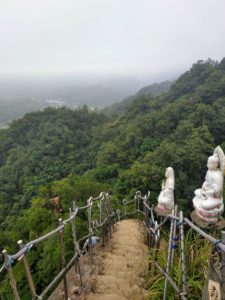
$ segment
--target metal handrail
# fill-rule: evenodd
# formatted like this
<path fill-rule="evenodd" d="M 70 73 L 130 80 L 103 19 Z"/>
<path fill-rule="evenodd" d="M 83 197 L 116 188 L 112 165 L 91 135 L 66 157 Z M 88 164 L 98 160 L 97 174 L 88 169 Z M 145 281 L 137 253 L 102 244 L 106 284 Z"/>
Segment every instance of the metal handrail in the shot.
<path fill-rule="evenodd" d="M 135 197 L 138 202 L 138 209 L 140 199 L 143 203 L 143 213 L 145 216 L 143 224 L 144 223 L 148 237 L 152 236 L 153 240 L 149 242 L 149 246 L 154 248 L 156 242 L 156 250 L 159 246 L 158 241 L 158 234 L 161 228 L 169 221 L 171 222 L 171 227 L 169 239 L 168 253 L 167 262 L 167 266 L 173 263 L 174 251 L 174 247 L 177 246 L 176 228 L 178 227 L 180 232 L 179 236 L 180 240 L 181 265 L 182 271 L 182 286 L 180 289 L 169 274 L 169 268 L 167 268 L 165 272 L 157 261 L 153 260 L 153 262 L 157 269 L 162 273 L 165 278 L 165 283 L 163 300 L 167 300 L 167 283 L 168 281 L 182 300 L 187 300 L 186 275 L 185 251 L 184 242 L 184 231 L 183 226 L 187 225 L 202 237 L 211 243 L 216 246 L 216 250 L 222 251 L 222 261 L 221 288 L 225 294 L 225 267 L 224 269 L 225 261 L 225 232 L 222 230 L 221 237 L 221 241 L 215 238 L 201 229 L 188 219 L 183 217 L 183 212 L 181 211 L 171 215 L 164 217 L 160 224 L 155 221 L 153 211 L 154 207 L 149 205 L 147 201 L 149 197 L 147 196 L 142 197 L 140 192 L 137 192 Z M 151 262 L 148 268 L 151 268 Z M 148 221 L 150 217 L 151 222 Z"/>
<path fill-rule="evenodd" d="M 31 291 L 32 299 L 42 299 L 46 296 L 59 280 L 63 279 L 64 284 L 65 300 L 67 297 L 67 288 L 66 273 L 75 262 L 78 266 L 81 283 L 82 279 L 79 264 L 80 251 L 79 244 L 85 240 L 90 239 L 89 255 L 92 262 L 92 245 L 91 238 L 93 235 L 93 230 L 102 229 L 98 230 L 102 233 L 102 240 L 104 244 L 106 237 L 115 221 L 115 215 L 119 218 L 123 215 L 125 219 L 129 215 L 137 213 L 138 221 L 141 217 L 145 226 L 148 238 L 151 237 L 150 246 L 154 248 L 159 246 L 160 234 L 160 230 L 169 220 L 171 223 L 169 241 L 169 248 L 175 245 L 176 241 L 176 231 L 178 227 L 180 232 L 182 279 L 182 287 L 178 286 L 170 275 L 169 266 L 173 261 L 174 253 L 174 249 L 168 251 L 167 264 L 165 271 L 156 260 L 154 264 L 163 275 L 165 279 L 164 299 L 166 299 L 167 293 L 167 282 L 171 285 L 182 300 L 187 300 L 186 287 L 186 271 L 184 247 L 184 233 L 183 226 L 187 225 L 204 238 L 211 243 L 217 246 L 222 252 L 222 256 L 225 262 L 225 234 L 223 231 L 221 240 L 216 239 L 197 226 L 187 218 L 183 218 L 183 213 L 179 211 L 179 217 L 176 212 L 164 218 L 159 225 L 154 216 L 154 207 L 148 203 L 150 194 L 141 197 L 141 192 L 137 192 L 132 200 L 123 199 L 124 211 L 122 215 L 114 212 L 111 207 L 111 196 L 103 191 L 97 198 L 90 197 L 87 201 L 87 205 L 81 207 L 77 207 L 73 203 L 73 212 L 71 209 L 69 218 L 63 221 L 61 219 L 59 226 L 51 231 L 29 242 L 23 246 L 22 241 L 20 241 L 20 250 L 16 253 L 12 255 L 8 255 L 5 249 L 4 252 L 5 261 L 0 270 L 0 274 L 6 269 L 8 272 L 15 299 L 20 300 L 16 282 L 13 274 L 12 263 L 19 260 L 23 260 L 28 280 L 28 283 Z M 39 296 L 36 293 L 26 254 L 31 250 L 33 246 L 59 233 L 60 234 L 62 263 L 62 267 L 60 271 Z M 86 209 L 88 213 L 88 234 L 77 240 L 75 223 L 78 213 Z M 64 230 L 67 224 L 71 224 L 74 244 L 74 255 L 67 264 L 65 258 Z M 100 212 L 100 221 L 92 221 L 92 209 L 96 202 L 94 201 L 100 201 L 96 203 Z M 127 205 L 134 204 L 134 210 L 127 212 Z M 225 274 L 222 273 L 222 282 L 224 282 Z M 143 204 L 143 211 L 140 207 L 140 200 Z M 139 216 L 140 213 L 144 218 Z"/>
<path fill-rule="evenodd" d="M 80 273 L 79 261 L 80 253 L 79 244 L 85 240 L 90 239 L 90 243 L 89 252 L 91 260 L 92 261 L 91 239 L 94 229 L 106 226 L 107 222 L 107 228 L 102 231 L 102 239 L 104 243 L 105 238 L 104 236 L 109 234 L 110 227 L 113 223 L 116 215 L 112 209 L 112 205 L 107 203 L 111 202 L 111 197 L 108 193 L 102 192 L 96 198 L 90 197 L 87 201 L 87 205 L 80 207 L 76 207 L 74 201 L 73 206 L 73 212 L 70 208 L 70 215 L 68 219 L 64 220 L 60 219 L 60 223 L 58 227 L 47 233 L 29 242 L 23 246 L 22 241 L 19 241 L 20 246 L 20 250 L 16 253 L 12 255 L 7 254 L 6 250 L 3 251 L 5 260 L 0 270 L 1 274 L 4 270 L 8 271 L 12 289 L 16 300 L 20 300 L 20 298 L 17 286 L 13 273 L 12 264 L 17 261 L 23 260 L 27 276 L 29 286 L 31 291 L 32 299 L 43 299 L 59 280 L 63 278 L 64 284 L 65 299 L 67 299 L 67 281 L 65 275 L 71 266 L 76 262 L 78 265 L 81 283 L 82 283 L 81 272 Z M 61 244 L 62 268 L 60 271 L 39 296 L 36 293 L 35 288 L 26 255 L 32 248 L 33 246 L 59 233 L 60 235 Z M 88 212 L 88 227 L 89 233 L 77 240 L 76 235 L 75 221 L 79 211 L 85 210 L 86 208 Z M 71 224 L 74 244 L 74 255 L 69 262 L 65 265 L 65 255 L 64 230 L 67 224 Z M 100 211 L 100 220 L 105 219 L 96 226 L 92 226 L 91 215 L 93 206 L 97 200 L 99 200 L 98 207 Z"/>

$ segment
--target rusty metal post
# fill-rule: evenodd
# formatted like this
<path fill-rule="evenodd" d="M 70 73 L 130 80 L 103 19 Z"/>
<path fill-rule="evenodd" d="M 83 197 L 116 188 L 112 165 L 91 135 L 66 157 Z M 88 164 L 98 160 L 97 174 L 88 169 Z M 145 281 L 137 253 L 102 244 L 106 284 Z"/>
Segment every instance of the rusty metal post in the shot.
<path fill-rule="evenodd" d="M 61 265 L 63 269 L 66 265 L 65 254 L 65 250 L 64 233 L 64 227 L 60 232 L 61 251 Z M 63 281 L 65 297 L 65 300 L 67 300 L 68 296 L 67 282 L 66 275 L 65 273 L 63 276 Z M 62 224 L 63 226 L 63 221 L 60 217 L 59 222 L 60 227 Z"/>
<path fill-rule="evenodd" d="M 186 296 L 187 295 L 187 291 L 186 280 L 187 282 L 186 273 L 186 268 L 185 253 L 184 236 L 183 219 L 183 211 L 180 211 L 179 218 L 180 226 L 179 224 L 180 238 L 180 243 L 181 259 L 182 277 L 182 295 Z"/>
<path fill-rule="evenodd" d="M 5 263 L 7 271 L 8 271 L 10 282 L 11 288 L 12 288 L 15 300 L 21 300 L 17 287 L 17 284 L 14 276 L 13 273 L 11 265 L 10 257 L 7 255 L 7 251 L 5 250 L 3 250 L 2 253 L 4 256 Z"/>
<path fill-rule="evenodd" d="M 36 292 L 35 287 L 32 276 L 29 265 L 28 260 L 26 254 L 24 254 L 22 258 L 22 259 L 24 266 L 28 282 L 28 283 L 30 290 L 32 298 L 32 300 L 35 300 L 36 298 Z M 20 249 L 22 249 L 24 247 L 23 242 L 24 241 L 20 240 L 16 243 L 18 244 Z"/>
<path fill-rule="evenodd" d="M 222 277 L 221 284 L 221 293 L 222 299 L 225 299 L 225 253 L 223 250 L 222 252 L 222 260 L 221 265 L 222 263 L 221 272 Z M 222 244 L 224 244 L 225 246 L 225 231 L 222 231 L 221 236 L 221 240 Z"/>

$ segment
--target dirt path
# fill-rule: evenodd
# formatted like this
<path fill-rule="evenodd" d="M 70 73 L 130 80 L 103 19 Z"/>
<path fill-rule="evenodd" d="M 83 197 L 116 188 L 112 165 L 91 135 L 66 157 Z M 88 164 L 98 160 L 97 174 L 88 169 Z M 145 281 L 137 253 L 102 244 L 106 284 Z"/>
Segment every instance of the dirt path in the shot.
<path fill-rule="evenodd" d="M 94 291 L 85 298 L 88 300 L 143 300 L 145 292 L 143 288 L 144 282 L 143 276 L 147 268 L 147 247 L 143 241 L 143 234 L 141 231 L 141 227 L 136 220 L 130 220 L 122 220 L 118 226 L 118 230 L 113 233 L 111 246 L 103 255 L 100 265 L 100 271 L 94 282 L 92 284 L 92 291 Z"/>
<path fill-rule="evenodd" d="M 143 277 L 147 269 L 147 247 L 144 242 L 143 226 L 136 220 L 129 219 L 119 222 L 113 231 L 111 240 L 109 240 L 104 248 L 98 246 L 94 248 L 93 254 L 93 265 L 90 264 L 90 259 L 87 254 L 81 257 L 80 262 L 83 281 L 83 289 L 79 288 L 80 281 L 74 267 L 67 273 L 68 291 L 70 300 L 143 300 L 145 291 L 143 287 L 144 285 L 144 281 Z M 60 300 L 64 299 L 63 285 L 62 281 L 48 299 L 49 300 Z M 78 293 L 76 292 L 78 288 Z"/>

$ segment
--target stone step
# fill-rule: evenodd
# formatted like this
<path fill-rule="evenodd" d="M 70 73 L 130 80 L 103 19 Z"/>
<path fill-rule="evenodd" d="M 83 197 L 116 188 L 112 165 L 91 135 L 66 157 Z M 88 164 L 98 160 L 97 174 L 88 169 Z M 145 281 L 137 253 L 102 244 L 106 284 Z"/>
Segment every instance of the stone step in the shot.
<path fill-rule="evenodd" d="M 123 296 L 116 294 L 89 294 L 88 299 L 89 300 L 129 300 L 129 299 Z"/>
<path fill-rule="evenodd" d="M 108 253 L 107 254 L 111 253 L 111 254 L 124 257 L 128 257 L 127 256 L 128 253 L 132 253 L 133 257 L 136 258 L 136 256 L 139 260 L 140 258 L 140 257 L 144 255 L 144 253 L 142 249 L 138 249 L 138 247 L 137 247 L 134 249 L 129 248 L 125 250 L 127 251 L 122 250 L 118 248 L 119 249 L 114 249 L 112 250 Z"/>
<path fill-rule="evenodd" d="M 106 292 L 110 294 L 114 293 L 116 291 L 117 294 L 122 296 L 124 297 L 128 297 L 135 292 L 140 291 L 140 289 L 137 285 L 130 281 L 126 278 L 123 278 L 115 277 L 116 273 L 114 276 L 104 275 L 99 275 L 96 279 L 96 283 L 95 281 L 96 286 L 94 288 L 94 292 L 100 294 L 106 293 Z"/>
<path fill-rule="evenodd" d="M 100 266 L 98 276 L 92 277 L 91 292 L 87 297 L 88 300 L 143 300 L 145 296 L 146 290 L 144 289 L 145 281 L 143 277 L 147 264 L 147 248 L 143 241 L 142 235 L 140 231 L 140 227 L 135 220 L 127 220 L 120 222 L 117 230 L 113 234 L 112 244 L 107 249 L 105 253 L 103 251 L 100 260 Z"/>
<path fill-rule="evenodd" d="M 101 273 L 106 273 L 107 271 L 108 270 L 116 272 L 120 271 L 125 272 L 133 272 L 134 267 L 139 265 L 143 262 L 132 260 L 134 261 L 125 261 L 127 262 L 122 264 L 120 260 L 107 260 L 106 262 L 105 260 L 104 266 Z"/>

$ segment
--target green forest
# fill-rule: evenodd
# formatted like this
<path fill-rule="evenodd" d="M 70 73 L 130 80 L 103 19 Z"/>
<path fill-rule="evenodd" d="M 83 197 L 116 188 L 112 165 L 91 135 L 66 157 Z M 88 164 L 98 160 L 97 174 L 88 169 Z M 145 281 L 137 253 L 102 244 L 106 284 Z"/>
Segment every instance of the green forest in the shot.
<path fill-rule="evenodd" d="M 151 190 L 151 203 L 156 203 L 166 167 L 173 166 L 175 173 L 175 201 L 188 217 L 192 207 L 192 201 L 194 190 L 202 185 L 206 171 L 207 158 L 213 151 L 216 145 L 220 145 L 225 151 L 225 58 L 220 62 L 210 60 L 197 62 L 171 85 L 169 91 L 157 96 L 146 93 L 137 94 L 127 105 L 125 109 L 113 106 L 105 111 L 90 111 L 87 106 L 77 110 L 47 108 L 43 111 L 30 113 L 12 123 L 9 128 L 0 130 L 0 248 L 6 248 L 11 253 L 18 250 L 16 243 L 22 237 L 25 242 L 44 233 L 57 226 L 59 217 L 65 218 L 73 200 L 83 205 L 90 195 L 96 196 L 103 190 L 108 191 L 118 203 L 124 198 L 132 198 L 138 189 L 144 194 Z M 55 273 L 60 266 L 59 247 L 54 245 L 54 241 L 49 241 L 30 254 L 31 265 L 37 287 L 41 289 L 48 281 L 49 272 Z M 23 285 L 25 274 L 20 268 L 15 266 L 15 276 L 20 279 L 20 288 L 22 292 L 22 299 L 27 299 L 28 287 Z M 2 280 L 0 294 L 0 299 L 12 299 L 7 281 Z M 49 204 L 50 198 L 60 196 L 62 211 L 56 213 Z M 84 229 L 81 220 L 77 232 L 82 233 Z M 34 265 L 41 256 L 41 263 Z"/>

